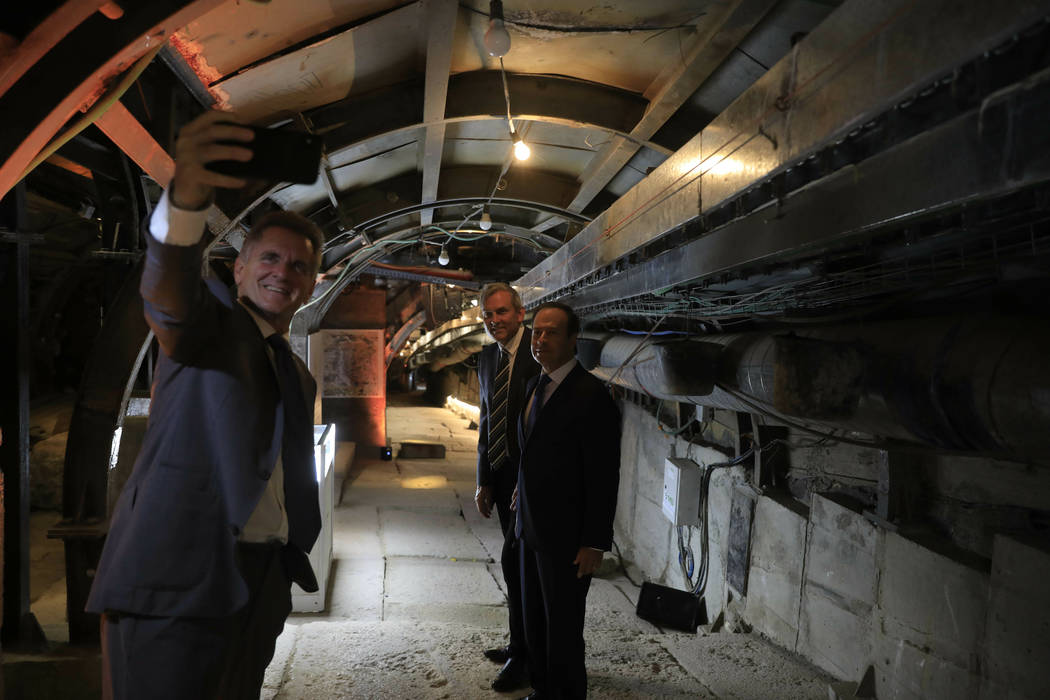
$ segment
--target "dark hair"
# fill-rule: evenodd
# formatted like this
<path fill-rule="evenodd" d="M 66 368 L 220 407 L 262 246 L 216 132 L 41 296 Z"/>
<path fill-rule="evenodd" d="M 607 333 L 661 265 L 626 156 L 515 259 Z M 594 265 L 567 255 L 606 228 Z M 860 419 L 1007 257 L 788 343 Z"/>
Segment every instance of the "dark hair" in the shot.
<path fill-rule="evenodd" d="M 301 235 L 312 244 L 314 255 L 314 268 L 311 274 L 316 274 L 320 268 L 325 238 L 319 227 L 311 220 L 295 212 L 282 210 L 267 213 L 255 221 L 245 237 L 242 247 L 242 252 L 259 241 L 266 230 L 275 227 L 285 228 Z"/>
<path fill-rule="evenodd" d="M 506 292 L 510 294 L 512 300 L 512 304 L 515 310 L 522 310 L 522 302 L 519 293 L 512 287 L 508 284 L 501 282 L 493 282 L 485 285 L 480 294 L 480 303 L 483 307 L 485 302 L 492 294 L 499 292 Z"/>
<path fill-rule="evenodd" d="M 580 329 L 580 320 L 572 308 L 565 304 L 560 302 L 548 302 L 541 305 L 535 310 L 534 319 L 539 312 L 545 309 L 556 309 L 564 312 L 567 316 L 567 334 L 570 336 L 577 335 Z"/>

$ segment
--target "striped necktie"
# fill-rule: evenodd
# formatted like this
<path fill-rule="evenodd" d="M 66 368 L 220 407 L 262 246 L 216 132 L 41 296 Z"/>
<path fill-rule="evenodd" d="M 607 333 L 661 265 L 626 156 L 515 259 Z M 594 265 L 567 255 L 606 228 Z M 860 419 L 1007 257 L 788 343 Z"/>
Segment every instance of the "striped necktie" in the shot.
<path fill-rule="evenodd" d="M 507 459 L 507 410 L 509 394 L 510 365 L 508 353 L 500 349 L 496 376 L 493 385 L 493 393 L 490 404 L 487 454 L 491 470 L 499 469 Z"/>

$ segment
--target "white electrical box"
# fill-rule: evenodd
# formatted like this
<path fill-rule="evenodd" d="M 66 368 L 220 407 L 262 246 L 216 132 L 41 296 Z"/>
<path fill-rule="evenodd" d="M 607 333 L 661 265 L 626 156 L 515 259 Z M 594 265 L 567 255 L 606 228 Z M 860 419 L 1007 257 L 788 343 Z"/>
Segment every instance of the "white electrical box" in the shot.
<path fill-rule="evenodd" d="M 665 463 L 662 509 L 666 517 L 675 525 L 696 526 L 699 520 L 699 503 L 702 472 L 699 466 L 693 460 L 681 458 L 668 458 Z"/>

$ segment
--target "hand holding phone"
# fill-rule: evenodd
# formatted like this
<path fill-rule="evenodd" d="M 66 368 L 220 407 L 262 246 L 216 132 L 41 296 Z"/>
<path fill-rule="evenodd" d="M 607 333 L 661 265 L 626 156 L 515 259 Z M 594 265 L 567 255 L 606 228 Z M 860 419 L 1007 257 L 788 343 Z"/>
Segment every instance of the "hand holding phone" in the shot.
<path fill-rule="evenodd" d="M 240 178 L 306 184 L 315 183 L 318 177 L 323 145 L 322 138 L 306 133 L 256 127 L 242 127 L 252 130 L 254 135 L 249 145 L 253 156 L 248 160 L 220 160 L 209 163 L 208 168 L 213 172 Z M 241 145 L 241 142 L 221 141 L 222 145 Z"/>
<path fill-rule="evenodd" d="M 181 129 L 175 144 L 175 172 L 170 187 L 170 195 L 175 206 L 186 209 L 199 209 L 207 205 L 215 188 L 239 188 L 246 185 L 246 180 L 209 169 L 212 163 L 219 160 L 246 161 L 252 158 L 251 142 L 255 134 L 250 128 L 230 123 L 228 113 L 211 111 L 199 116 Z"/>

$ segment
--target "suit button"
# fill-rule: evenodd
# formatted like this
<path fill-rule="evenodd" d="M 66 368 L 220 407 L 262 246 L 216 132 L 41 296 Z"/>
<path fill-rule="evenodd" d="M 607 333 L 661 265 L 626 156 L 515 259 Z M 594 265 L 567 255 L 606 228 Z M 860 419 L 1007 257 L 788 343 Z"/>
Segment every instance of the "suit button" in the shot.
<path fill-rule="evenodd" d="M 230 528 L 232 533 L 234 537 L 239 537 L 241 533 L 241 528 L 233 524 L 231 524 Z"/>
<path fill-rule="evenodd" d="M 260 472 L 260 478 L 265 481 L 268 481 L 271 476 L 272 472 L 270 471 L 262 471 L 264 472 Z"/>

